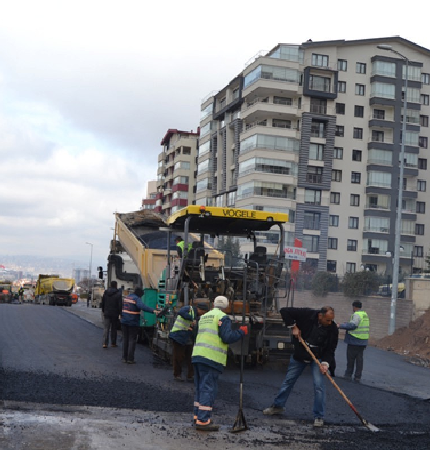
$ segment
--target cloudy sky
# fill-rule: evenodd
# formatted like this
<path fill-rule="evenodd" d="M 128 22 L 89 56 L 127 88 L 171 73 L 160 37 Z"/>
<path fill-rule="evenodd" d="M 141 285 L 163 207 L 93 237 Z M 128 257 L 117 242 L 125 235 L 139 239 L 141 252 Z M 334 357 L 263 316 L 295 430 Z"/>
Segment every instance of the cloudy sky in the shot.
<path fill-rule="evenodd" d="M 279 43 L 300 43 L 308 40 L 375 38 L 398 35 L 430 49 L 430 37 L 417 18 L 404 17 L 400 6 L 383 7 L 365 0 L 352 7 L 346 2 L 337 0 L 327 3 L 309 0 L 304 8 L 290 9 L 291 2 L 275 0 L 270 2 L 231 0 L 205 1 L 95 0 L 0 0 L 0 255 L 30 255 L 69 258 L 86 264 L 90 251 L 89 241 L 93 244 L 93 267 L 106 264 L 115 213 L 138 210 L 148 181 L 156 178 L 157 156 L 161 149 L 160 142 L 169 128 L 195 131 L 199 123 L 200 102 L 209 92 L 221 89 L 243 69 L 247 61 L 262 50 L 269 50 Z M 425 5 L 424 0 L 419 0 L 414 6 Z"/>

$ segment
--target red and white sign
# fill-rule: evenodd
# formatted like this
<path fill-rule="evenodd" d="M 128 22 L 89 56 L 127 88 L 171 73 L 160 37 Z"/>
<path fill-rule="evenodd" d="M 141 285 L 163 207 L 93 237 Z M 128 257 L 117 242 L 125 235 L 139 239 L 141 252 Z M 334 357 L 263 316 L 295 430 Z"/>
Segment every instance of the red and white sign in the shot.
<path fill-rule="evenodd" d="M 306 259 L 306 249 L 302 248 L 294 247 L 286 247 L 284 250 L 286 259 L 305 261 Z"/>

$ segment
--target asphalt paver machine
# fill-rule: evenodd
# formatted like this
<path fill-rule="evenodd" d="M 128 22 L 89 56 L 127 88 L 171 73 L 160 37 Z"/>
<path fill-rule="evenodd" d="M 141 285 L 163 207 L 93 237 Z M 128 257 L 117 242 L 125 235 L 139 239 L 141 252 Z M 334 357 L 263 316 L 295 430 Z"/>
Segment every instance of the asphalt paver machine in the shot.
<path fill-rule="evenodd" d="M 248 364 L 263 364 L 270 360 L 288 360 L 292 350 L 291 331 L 284 326 L 279 310 L 280 298 L 289 299 L 285 280 L 287 273 L 287 267 L 284 250 L 284 223 L 289 222 L 287 214 L 236 208 L 208 207 L 192 205 L 178 211 L 167 219 L 165 229 L 170 243 L 173 236 L 181 236 L 184 241 L 183 257 L 167 257 L 168 264 L 160 278 L 158 300 L 159 307 L 170 307 L 168 314 L 158 321 L 152 344 L 154 352 L 167 359 L 171 359 L 171 344 L 168 335 L 180 307 L 205 302 L 211 309 L 214 298 L 218 295 L 225 295 L 230 302 L 226 312 L 238 328 L 244 320 L 249 328 L 249 334 L 244 338 L 243 353 Z M 218 249 L 218 241 L 226 237 L 240 240 L 243 247 L 248 247 L 249 251 L 239 258 L 229 258 Z M 267 232 L 277 230 L 279 237 L 276 248 L 270 251 L 259 240 L 259 232 Z M 229 346 L 229 361 L 240 362 L 241 342 Z M 229 265 L 225 265 L 226 260 L 230 261 Z"/>

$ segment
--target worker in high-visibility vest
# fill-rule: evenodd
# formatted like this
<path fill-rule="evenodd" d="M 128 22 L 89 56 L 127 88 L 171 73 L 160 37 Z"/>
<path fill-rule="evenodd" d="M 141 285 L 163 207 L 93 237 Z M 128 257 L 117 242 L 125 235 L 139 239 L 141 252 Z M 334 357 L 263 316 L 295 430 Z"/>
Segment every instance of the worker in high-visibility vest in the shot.
<path fill-rule="evenodd" d="M 349 322 L 339 324 L 339 329 L 347 329 L 344 341 L 347 345 L 347 367 L 344 376 L 345 379 L 352 380 L 353 374 L 355 383 L 360 383 L 362 375 L 364 357 L 363 356 L 365 348 L 368 344 L 370 323 L 368 315 L 365 311 L 362 311 L 362 304 L 359 300 L 352 303 L 353 313 Z M 354 371 L 354 365 L 355 367 L 355 374 Z"/>
<path fill-rule="evenodd" d="M 179 311 L 171 331 L 169 333 L 169 337 L 172 341 L 173 349 L 172 355 L 173 363 L 173 373 L 175 381 L 185 381 L 182 377 L 182 365 L 184 362 L 187 367 L 187 381 L 191 382 L 194 381 L 194 370 L 191 358 L 195 336 L 195 331 L 199 317 L 208 312 L 209 308 L 206 303 L 198 303 L 196 306 L 188 305 L 182 307 Z"/>
<path fill-rule="evenodd" d="M 218 378 L 226 365 L 227 358 L 228 344 L 231 344 L 239 340 L 248 333 L 248 329 L 245 325 L 236 330 L 232 330 L 230 317 L 223 312 L 228 306 L 228 299 L 223 296 L 217 296 L 214 301 L 213 309 L 200 317 L 198 328 L 198 332 L 192 355 L 192 361 L 194 368 L 194 420 L 196 424 L 196 429 L 203 431 L 218 431 L 219 427 L 211 422 L 211 416 L 217 392 L 218 384 Z"/>

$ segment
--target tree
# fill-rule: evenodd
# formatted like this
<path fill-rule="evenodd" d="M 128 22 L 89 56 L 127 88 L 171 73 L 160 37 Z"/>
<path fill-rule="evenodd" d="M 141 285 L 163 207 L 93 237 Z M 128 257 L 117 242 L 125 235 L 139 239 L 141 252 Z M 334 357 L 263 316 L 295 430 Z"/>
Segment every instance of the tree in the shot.
<path fill-rule="evenodd" d="M 314 295 L 319 296 L 325 297 L 329 291 L 334 291 L 337 287 L 337 278 L 334 274 L 327 272 L 317 272 L 312 280 L 312 291 Z"/>
<path fill-rule="evenodd" d="M 358 296 L 369 295 L 373 291 L 377 291 L 379 286 L 379 276 L 375 272 L 369 271 L 359 271 L 361 272 L 349 273 L 345 273 L 343 280 L 343 291 L 345 296 L 352 297 Z"/>

